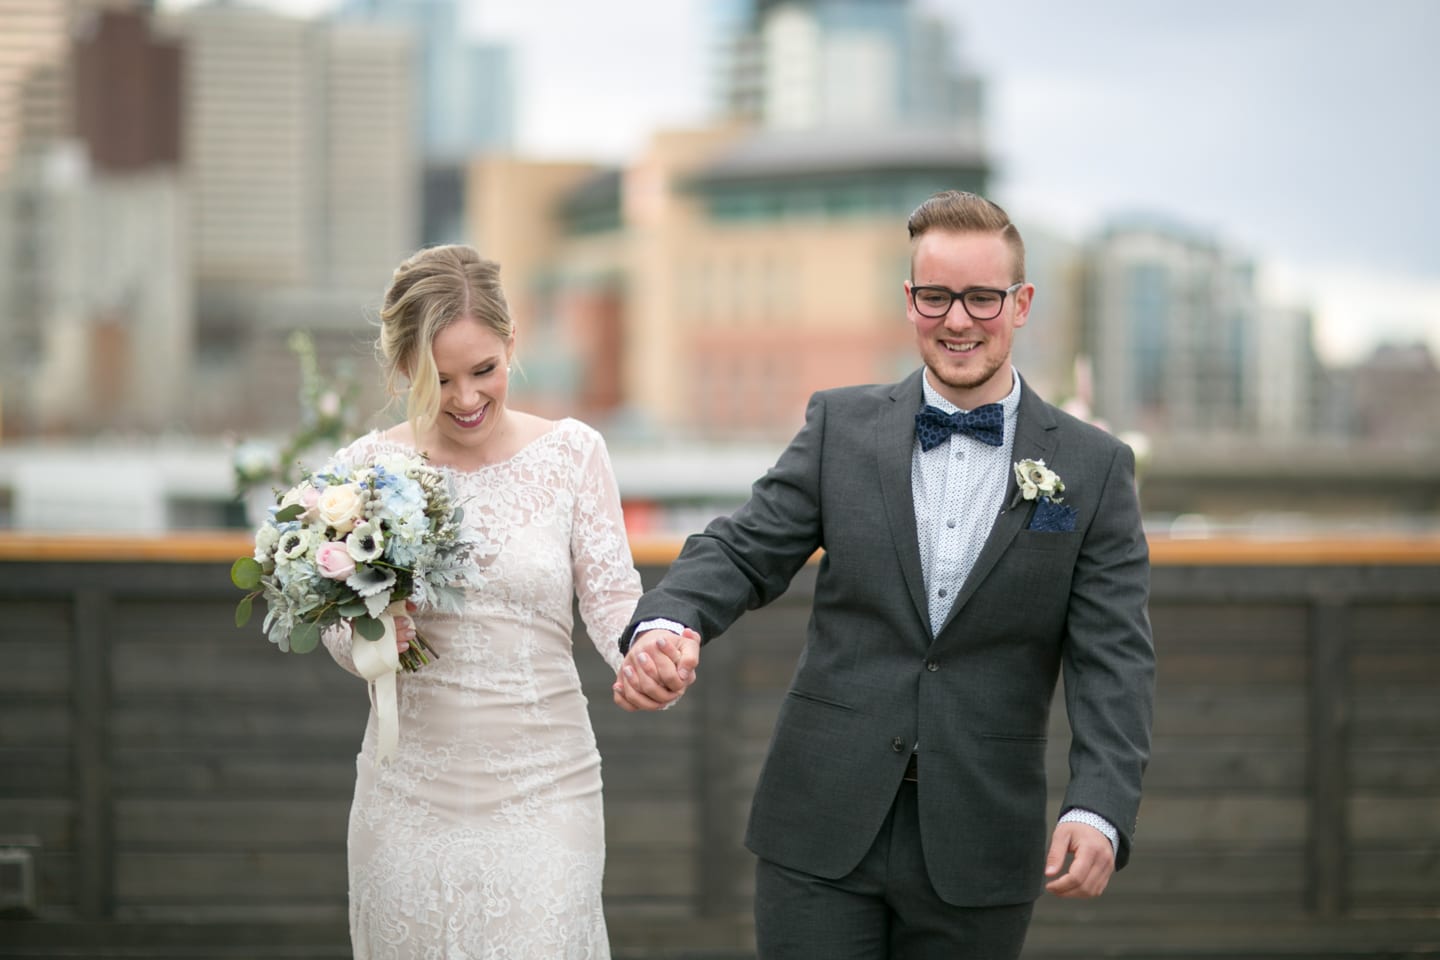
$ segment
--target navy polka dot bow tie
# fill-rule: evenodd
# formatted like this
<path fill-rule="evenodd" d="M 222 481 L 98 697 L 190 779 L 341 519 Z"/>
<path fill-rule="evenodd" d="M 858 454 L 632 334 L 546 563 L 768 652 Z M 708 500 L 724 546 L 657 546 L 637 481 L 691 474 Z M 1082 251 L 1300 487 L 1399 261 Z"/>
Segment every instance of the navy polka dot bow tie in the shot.
<path fill-rule="evenodd" d="M 916 434 L 924 451 L 928 451 L 948 440 L 953 433 L 959 432 L 987 444 L 998 447 L 1003 444 L 1004 411 L 1000 403 L 989 403 L 968 412 L 947 413 L 933 406 L 927 405 L 916 416 Z"/>

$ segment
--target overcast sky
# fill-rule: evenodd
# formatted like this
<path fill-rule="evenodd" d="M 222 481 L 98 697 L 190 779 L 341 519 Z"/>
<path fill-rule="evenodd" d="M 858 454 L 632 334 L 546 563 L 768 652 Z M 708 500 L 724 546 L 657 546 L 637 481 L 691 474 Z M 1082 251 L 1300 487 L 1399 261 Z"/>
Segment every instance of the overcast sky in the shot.
<path fill-rule="evenodd" d="M 1024 225 L 1044 225 L 1081 237 L 1123 212 L 1159 214 L 1210 234 L 1262 265 L 1265 290 L 1317 310 L 1322 350 L 1331 360 L 1353 359 L 1379 339 L 1425 338 L 1440 352 L 1440 78 L 1440 0 L 1015 0 L 916 0 L 951 20 L 958 56 L 986 79 L 988 136 L 998 169 L 990 191 Z M 702 123 L 709 108 L 708 0 L 471 0 L 469 26 L 474 33 L 516 44 L 520 147 L 537 154 L 621 160 L 657 127 Z M 298 12 L 325 6 L 330 0 L 269 0 Z"/>

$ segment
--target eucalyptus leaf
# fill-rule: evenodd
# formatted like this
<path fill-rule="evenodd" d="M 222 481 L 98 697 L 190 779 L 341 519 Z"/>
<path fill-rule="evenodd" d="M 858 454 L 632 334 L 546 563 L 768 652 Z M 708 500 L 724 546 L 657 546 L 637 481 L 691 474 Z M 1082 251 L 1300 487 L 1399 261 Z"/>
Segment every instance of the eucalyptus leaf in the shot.
<path fill-rule="evenodd" d="M 451 522 L 458 526 L 462 523 L 464 516 L 463 508 L 457 506 L 452 513 Z"/>
<path fill-rule="evenodd" d="M 253 609 L 253 598 L 250 596 L 245 596 L 237 605 L 235 611 L 235 624 L 237 628 L 243 627 L 247 624 L 251 617 Z"/>
<path fill-rule="evenodd" d="M 301 654 L 310 652 L 318 645 L 320 637 L 320 627 L 314 622 L 304 622 L 295 626 L 290 635 L 290 646 L 293 653 Z"/>
<path fill-rule="evenodd" d="M 305 508 L 301 504 L 295 503 L 281 509 L 276 513 L 275 518 L 276 522 L 284 522 L 297 519 L 305 512 Z"/>
<path fill-rule="evenodd" d="M 369 617 L 361 617 L 354 620 L 354 628 L 363 638 L 373 641 L 381 639 L 385 632 L 383 623 L 376 619 Z"/>
<path fill-rule="evenodd" d="M 356 600 L 352 600 L 342 604 L 337 608 L 338 612 L 341 617 L 351 619 L 363 616 L 367 613 L 367 607 L 363 602 Z"/>
<path fill-rule="evenodd" d="M 241 557 L 233 563 L 230 574 L 233 584 L 241 589 L 252 590 L 259 586 L 263 572 L 261 565 L 251 557 Z"/>

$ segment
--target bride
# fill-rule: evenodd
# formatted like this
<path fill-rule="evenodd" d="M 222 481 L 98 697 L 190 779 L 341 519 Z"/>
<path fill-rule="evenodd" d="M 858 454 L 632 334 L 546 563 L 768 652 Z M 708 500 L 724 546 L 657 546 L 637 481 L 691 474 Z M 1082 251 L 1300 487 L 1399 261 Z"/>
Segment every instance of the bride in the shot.
<path fill-rule="evenodd" d="M 621 669 L 618 634 L 627 625 L 642 588 L 628 546 L 617 488 L 605 445 L 598 432 L 574 419 L 551 421 L 506 406 L 515 337 L 495 265 L 464 245 L 425 248 L 399 265 L 384 299 L 378 351 L 394 395 L 408 389 L 408 422 L 363 436 L 336 455 L 342 463 L 362 464 L 390 452 L 423 453 L 448 477 L 482 567 L 484 587 L 469 592 L 460 616 L 421 609 L 397 624 L 397 643 L 404 649 L 417 627 L 439 659 L 398 678 L 399 745 L 390 760 L 376 761 L 377 726 L 373 709 L 359 755 L 348 837 L 350 931 L 356 958 L 493 958 L 543 960 L 610 957 L 601 899 L 604 849 L 600 762 L 572 654 L 572 597 L 597 648 L 613 669 Z M 339 664 L 354 672 L 347 629 L 329 632 L 325 644 Z"/>

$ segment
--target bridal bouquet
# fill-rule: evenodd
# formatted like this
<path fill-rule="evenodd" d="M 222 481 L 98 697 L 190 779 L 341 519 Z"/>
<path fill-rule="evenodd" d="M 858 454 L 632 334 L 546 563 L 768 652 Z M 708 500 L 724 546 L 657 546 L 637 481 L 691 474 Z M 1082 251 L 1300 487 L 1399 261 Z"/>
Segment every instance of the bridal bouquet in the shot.
<path fill-rule="evenodd" d="M 263 597 L 268 611 L 262 626 L 270 641 L 286 651 L 305 654 L 317 646 L 323 629 L 345 620 L 351 621 L 358 666 L 361 645 L 389 646 L 375 653 L 387 661 L 394 656 L 393 617 L 405 614 L 405 600 L 456 613 L 465 587 L 479 586 L 480 572 L 470 553 L 478 545 L 461 537 L 462 511 L 452 501 L 444 476 L 421 458 L 396 454 L 379 458 L 375 463 L 348 470 L 332 463 L 280 495 L 256 533 L 254 555 L 236 560 L 230 573 L 234 585 L 250 592 L 236 605 L 235 624 L 243 627 L 250 619 L 254 599 Z M 415 642 L 398 658 L 397 668 L 414 671 L 436 657 L 418 633 Z"/>

